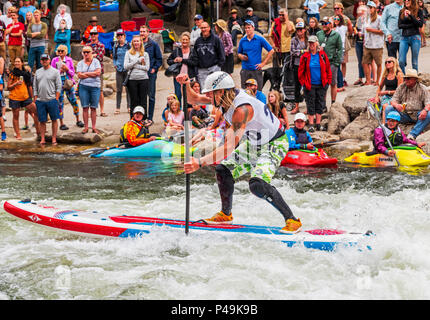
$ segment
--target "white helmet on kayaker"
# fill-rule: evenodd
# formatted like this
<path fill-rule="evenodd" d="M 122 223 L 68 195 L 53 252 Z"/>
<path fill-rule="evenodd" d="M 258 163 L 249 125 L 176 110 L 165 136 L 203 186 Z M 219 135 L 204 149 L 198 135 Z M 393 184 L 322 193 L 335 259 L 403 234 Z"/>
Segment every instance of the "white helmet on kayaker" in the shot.
<path fill-rule="evenodd" d="M 230 89 L 235 87 L 235 85 L 234 81 L 231 76 L 227 73 L 222 71 L 216 71 L 208 76 L 205 81 L 203 86 L 202 93 L 206 93 L 211 91 L 223 89 Z"/>
<path fill-rule="evenodd" d="M 302 120 L 306 122 L 307 118 L 306 120 L 306 115 L 303 113 L 298 113 L 295 115 L 294 122 L 298 120 Z"/>

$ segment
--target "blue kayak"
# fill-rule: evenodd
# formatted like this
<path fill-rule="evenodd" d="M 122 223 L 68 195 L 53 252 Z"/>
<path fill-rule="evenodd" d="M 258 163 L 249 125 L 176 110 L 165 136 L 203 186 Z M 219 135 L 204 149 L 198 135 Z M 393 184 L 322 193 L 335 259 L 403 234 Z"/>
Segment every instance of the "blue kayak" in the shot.
<path fill-rule="evenodd" d="M 183 156 L 185 152 L 185 148 L 181 145 L 176 143 L 160 139 L 155 140 L 136 147 L 125 148 L 123 147 L 118 147 L 110 148 L 100 153 L 94 154 L 90 156 L 94 158 L 113 157 L 139 158 L 140 157 L 162 157 Z"/>

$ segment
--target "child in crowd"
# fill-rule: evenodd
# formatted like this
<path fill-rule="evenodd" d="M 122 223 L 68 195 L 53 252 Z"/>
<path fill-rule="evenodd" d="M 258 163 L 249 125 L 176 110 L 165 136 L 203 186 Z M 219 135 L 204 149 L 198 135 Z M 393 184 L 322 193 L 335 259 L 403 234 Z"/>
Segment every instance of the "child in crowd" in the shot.
<path fill-rule="evenodd" d="M 162 113 L 162 117 L 165 125 L 167 125 L 168 121 L 168 114 L 171 106 L 174 101 L 179 101 L 176 95 L 177 94 L 171 93 L 167 96 L 167 103 L 165 108 Z"/>
<path fill-rule="evenodd" d="M 204 128 L 208 126 L 213 119 L 212 119 L 206 111 L 198 104 L 192 104 L 192 109 L 190 113 L 190 117 L 192 121 L 192 125 L 197 128 Z"/>
<path fill-rule="evenodd" d="M 306 122 L 306 115 L 302 113 L 296 113 L 294 120 L 294 127 L 286 131 L 287 136 L 289 141 L 289 150 L 302 149 L 314 150 L 313 140 L 309 133 L 304 129 Z"/>
<path fill-rule="evenodd" d="M 169 113 L 168 111 L 166 130 L 166 135 L 169 137 L 176 133 L 180 132 L 185 129 L 184 128 L 184 113 L 180 108 L 180 104 L 178 100 L 174 100 L 170 106 Z"/>

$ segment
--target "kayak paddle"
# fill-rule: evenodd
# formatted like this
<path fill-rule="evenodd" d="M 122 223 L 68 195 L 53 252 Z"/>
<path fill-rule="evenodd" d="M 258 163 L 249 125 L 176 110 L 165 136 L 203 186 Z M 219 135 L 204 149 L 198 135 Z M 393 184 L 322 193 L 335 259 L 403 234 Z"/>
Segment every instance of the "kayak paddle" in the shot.
<path fill-rule="evenodd" d="M 367 103 L 367 107 L 369 112 L 378 122 L 380 128 L 381 128 L 387 142 L 390 148 L 390 149 L 394 151 L 394 149 L 382 125 L 379 112 L 380 112 L 379 108 L 377 105 L 377 103 L 373 103 L 372 101 L 368 100 Z M 397 164 L 399 167 L 401 166 L 396 154 L 394 152 L 394 160 L 395 158 Z"/>

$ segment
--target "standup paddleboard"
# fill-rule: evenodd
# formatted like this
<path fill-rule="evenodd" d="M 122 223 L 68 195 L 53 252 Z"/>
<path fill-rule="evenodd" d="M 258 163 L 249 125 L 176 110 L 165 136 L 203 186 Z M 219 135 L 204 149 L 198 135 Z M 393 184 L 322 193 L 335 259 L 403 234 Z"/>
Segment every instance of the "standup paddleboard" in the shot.
<path fill-rule="evenodd" d="M 122 215 L 107 215 L 93 211 L 66 210 L 40 204 L 27 200 L 12 200 L 4 202 L 3 207 L 5 211 L 21 219 L 40 225 L 53 228 L 58 230 L 93 236 L 126 238 L 131 237 L 139 237 L 148 234 L 156 228 L 164 227 L 184 233 L 185 221 L 159 218 Z M 281 227 L 275 227 L 251 225 L 226 224 L 220 225 L 210 225 L 200 221 L 190 222 L 189 227 L 190 233 L 199 233 L 216 232 L 223 235 L 238 234 L 259 238 L 279 241 L 290 247 L 296 245 L 302 245 L 307 248 L 331 251 L 339 247 L 355 247 L 366 240 L 373 233 L 369 231 L 365 233 L 356 233 L 330 229 L 318 229 L 301 231 L 295 234 L 284 234 L 280 232 Z"/>

